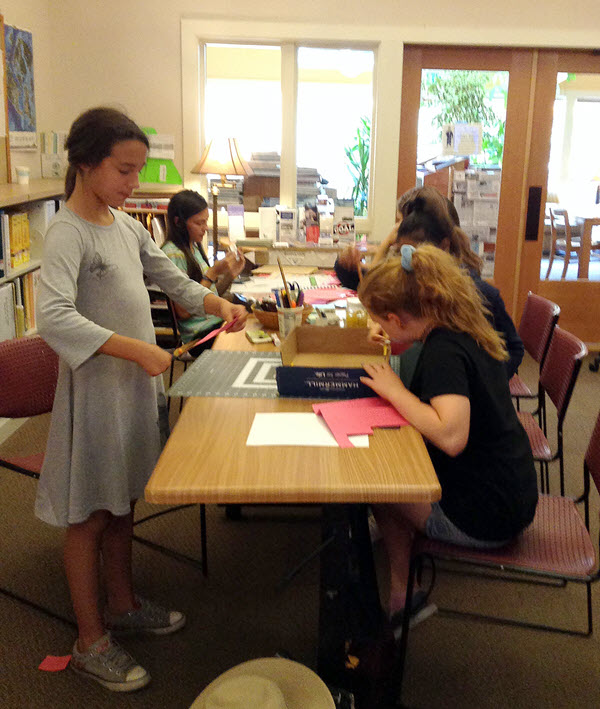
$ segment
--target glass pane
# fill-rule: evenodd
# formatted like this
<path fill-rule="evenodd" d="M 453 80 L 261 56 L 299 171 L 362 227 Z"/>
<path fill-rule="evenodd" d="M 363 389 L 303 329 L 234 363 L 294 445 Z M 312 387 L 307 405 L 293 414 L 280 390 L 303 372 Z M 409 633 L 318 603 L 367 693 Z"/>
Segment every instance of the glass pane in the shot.
<path fill-rule="evenodd" d="M 279 47 L 252 45 L 208 44 L 206 51 L 205 136 L 207 142 L 216 138 L 237 138 L 242 155 L 253 169 L 253 176 L 235 179 L 238 190 L 221 190 L 219 201 L 229 200 L 240 203 L 243 199 L 246 210 L 256 211 L 265 197 L 279 199 L 279 165 L 281 145 L 281 53 Z"/>
<path fill-rule="evenodd" d="M 297 152 L 296 156 L 298 169 L 297 202 L 299 207 L 317 205 L 322 216 L 333 215 L 334 208 L 338 206 L 337 215 L 367 215 L 370 160 L 370 136 L 373 108 L 373 79 L 374 53 L 370 51 L 347 49 L 328 49 L 301 47 L 298 52 Z"/>
<path fill-rule="evenodd" d="M 416 185 L 432 185 L 454 203 L 460 220 L 460 226 L 470 239 L 472 248 L 483 260 L 483 277 L 493 277 L 496 246 L 497 226 L 509 76 L 508 72 L 462 71 L 454 70 L 423 70 L 422 75 L 421 103 L 419 112 Z"/>
<path fill-rule="evenodd" d="M 558 73 L 554 108 L 548 179 L 548 191 L 540 278 L 553 280 L 587 278 L 600 281 L 600 205 L 600 136 L 597 129 L 600 124 L 600 75 Z"/>

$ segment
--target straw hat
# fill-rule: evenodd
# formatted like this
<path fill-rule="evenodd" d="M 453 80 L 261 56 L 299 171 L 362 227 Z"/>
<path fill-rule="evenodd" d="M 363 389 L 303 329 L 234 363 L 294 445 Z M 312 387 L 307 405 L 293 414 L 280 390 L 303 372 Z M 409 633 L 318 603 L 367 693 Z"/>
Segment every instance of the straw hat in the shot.
<path fill-rule="evenodd" d="M 238 665 L 223 673 L 207 686 L 191 705 L 190 709 L 336 709 L 331 694 L 322 680 L 314 672 L 304 665 L 287 659 L 274 657 L 251 660 Z"/>

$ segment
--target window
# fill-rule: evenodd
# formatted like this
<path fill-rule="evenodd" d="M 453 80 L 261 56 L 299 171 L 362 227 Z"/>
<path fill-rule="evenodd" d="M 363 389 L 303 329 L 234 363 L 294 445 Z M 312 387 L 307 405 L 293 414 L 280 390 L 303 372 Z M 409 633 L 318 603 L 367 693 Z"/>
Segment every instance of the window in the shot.
<path fill-rule="evenodd" d="M 186 187 L 200 181 L 191 171 L 212 130 L 227 125 L 247 153 L 276 154 L 279 142 L 279 202 L 292 206 L 299 203 L 297 191 L 299 168 L 313 169 L 328 182 L 324 187 L 334 191 L 341 200 L 352 192 L 353 183 L 345 151 L 352 143 L 346 136 L 368 124 L 370 147 L 364 217 L 357 217 L 357 232 L 367 233 L 373 242 L 386 237 L 394 221 L 397 179 L 400 103 L 399 81 L 402 69 L 403 43 L 398 40 L 394 28 L 344 25 L 212 20 L 187 18 L 182 20 L 182 68 L 184 176 Z M 275 82 L 272 69 L 268 75 L 247 72 L 247 62 L 237 61 L 237 76 L 223 76 L 225 62 L 219 70 L 219 54 L 241 51 L 244 46 L 255 59 L 280 56 L 280 100 L 266 84 Z M 229 102 L 228 117 L 219 119 L 204 114 L 220 101 Z M 271 127 L 256 127 L 255 112 Z M 347 134 L 340 126 L 349 122 L 354 126 Z M 315 65 L 323 71 L 317 82 Z M 280 111 L 280 128 L 274 127 Z M 239 100 L 231 104 L 231 92 Z M 251 227 L 252 217 L 248 214 L 247 225 Z M 337 102 L 347 104 L 343 112 Z"/>

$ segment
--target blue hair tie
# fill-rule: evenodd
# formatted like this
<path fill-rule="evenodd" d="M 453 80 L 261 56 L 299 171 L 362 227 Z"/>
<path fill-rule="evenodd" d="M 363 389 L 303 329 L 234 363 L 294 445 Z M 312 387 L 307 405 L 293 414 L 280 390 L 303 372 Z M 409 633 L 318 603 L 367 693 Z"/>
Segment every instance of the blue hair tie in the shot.
<path fill-rule="evenodd" d="M 401 264 L 403 269 L 408 272 L 413 272 L 412 259 L 413 254 L 416 250 L 414 246 L 407 244 L 402 245 L 400 250 L 401 256 Z"/>

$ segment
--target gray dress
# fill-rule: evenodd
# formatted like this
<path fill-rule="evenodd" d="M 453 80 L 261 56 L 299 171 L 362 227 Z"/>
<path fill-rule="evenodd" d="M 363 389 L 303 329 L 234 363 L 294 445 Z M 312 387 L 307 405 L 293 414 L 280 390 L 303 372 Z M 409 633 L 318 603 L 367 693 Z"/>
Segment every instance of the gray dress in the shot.
<path fill-rule="evenodd" d="M 64 526 L 85 521 L 93 511 L 103 509 L 119 516 L 129 513 L 131 500 L 140 498 L 168 434 L 165 396 L 161 376 L 151 377 L 136 363 L 96 352 L 114 333 L 156 343 L 144 273 L 190 313 L 204 315 L 204 298 L 210 291 L 186 277 L 156 245 L 141 224 L 123 212 L 112 210 L 115 220 L 109 227 L 88 223 L 64 206 L 51 222 L 46 235 L 38 296 L 37 317 L 39 333 L 59 355 L 59 375 L 45 460 L 38 487 L 35 511 L 39 518 L 53 525 Z"/>

